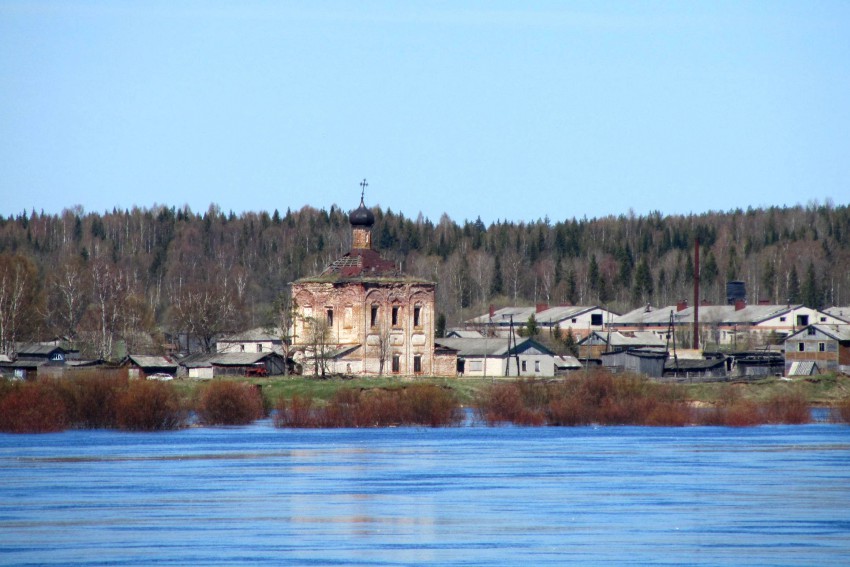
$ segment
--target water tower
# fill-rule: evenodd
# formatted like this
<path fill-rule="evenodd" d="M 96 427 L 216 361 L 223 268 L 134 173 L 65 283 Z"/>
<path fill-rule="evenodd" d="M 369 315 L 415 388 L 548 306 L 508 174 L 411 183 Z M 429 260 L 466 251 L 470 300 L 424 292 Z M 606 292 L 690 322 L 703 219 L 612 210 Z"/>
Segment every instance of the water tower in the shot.
<path fill-rule="evenodd" d="M 735 305 L 738 301 L 742 301 L 746 302 L 746 289 L 745 282 L 741 281 L 727 281 L 726 287 L 727 305 Z"/>

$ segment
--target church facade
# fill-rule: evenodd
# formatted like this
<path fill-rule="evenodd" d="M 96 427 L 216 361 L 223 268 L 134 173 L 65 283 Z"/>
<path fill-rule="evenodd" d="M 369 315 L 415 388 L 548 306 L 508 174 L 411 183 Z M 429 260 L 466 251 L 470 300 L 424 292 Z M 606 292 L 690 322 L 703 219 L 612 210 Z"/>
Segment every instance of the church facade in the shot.
<path fill-rule="evenodd" d="M 330 264 L 321 274 L 300 279 L 290 284 L 295 313 L 292 335 L 292 349 L 300 355 L 305 374 L 390 375 L 453 375 L 456 358 L 435 356 L 434 330 L 435 324 L 435 282 L 408 276 L 372 248 L 371 229 L 374 223 L 374 215 L 361 200 L 360 207 L 350 213 L 349 218 L 352 230 L 352 249 Z"/>

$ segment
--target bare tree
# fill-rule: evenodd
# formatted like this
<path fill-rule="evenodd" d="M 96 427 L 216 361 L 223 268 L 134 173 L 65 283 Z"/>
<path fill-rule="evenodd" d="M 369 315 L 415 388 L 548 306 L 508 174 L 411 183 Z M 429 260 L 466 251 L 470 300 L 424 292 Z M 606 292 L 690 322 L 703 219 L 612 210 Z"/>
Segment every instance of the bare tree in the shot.
<path fill-rule="evenodd" d="M 37 272 L 33 263 L 27 258 L 20 256 L 0 255 L 0 348 L 4 354 L 9 355 L 14 354 L 15 344 L 28 329 L 34 327 L 37 296 Z"/>

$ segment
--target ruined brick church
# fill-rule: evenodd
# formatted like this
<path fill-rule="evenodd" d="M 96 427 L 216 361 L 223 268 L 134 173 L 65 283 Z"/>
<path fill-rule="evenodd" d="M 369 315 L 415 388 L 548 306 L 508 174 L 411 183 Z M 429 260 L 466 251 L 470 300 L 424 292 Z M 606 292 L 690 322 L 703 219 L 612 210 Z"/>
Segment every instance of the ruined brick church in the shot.
<path fill-rule="evenodd" d="M 321 274 L 300 279 L 290 285 L 295 306 L 293 348 L 302 355 L 305 373 L 336 373 L 354 375 L 396 374 L 401 375 L 444 375 L 453 373 L 454 360 L 441 361 L 434 353 L 435 297 L 435 282 L 411 277 L 400 271 L 393 262 L 383 258 L 372 247 L 371 229 L 375 221 L 374 214 L 365 206 L 362 195 L 360 206 L 348 215 L 352 231 L 352 246 L 350 251 L 327 266 Z"/>

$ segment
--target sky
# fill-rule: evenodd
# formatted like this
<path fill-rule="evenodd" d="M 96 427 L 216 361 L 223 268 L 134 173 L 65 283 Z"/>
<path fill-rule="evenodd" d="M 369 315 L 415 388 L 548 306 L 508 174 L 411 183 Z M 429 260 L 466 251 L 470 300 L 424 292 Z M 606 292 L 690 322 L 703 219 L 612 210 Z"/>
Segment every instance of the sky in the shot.
<path fill-rule="evenodd" d="M 25 1 L 5 0 L 0 3 L 0 214 L 9 215 L 32 209 L 55 213 L 79 205 L 89 213 L 164 205 L 204 212 L 214 203 L 227 212 L 339 207 L 348 211 L 359 206 L 362 179 L 367 179 L 365 204 L 438 221 L 444 213 L 457 222 L 468 220 L 529 222 L 627 214 L 696 214 L 740 208 L 850 201 L 850 2 L 778 1 L 723 2 L 403 1 Z"/>

